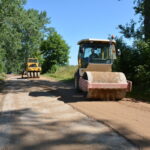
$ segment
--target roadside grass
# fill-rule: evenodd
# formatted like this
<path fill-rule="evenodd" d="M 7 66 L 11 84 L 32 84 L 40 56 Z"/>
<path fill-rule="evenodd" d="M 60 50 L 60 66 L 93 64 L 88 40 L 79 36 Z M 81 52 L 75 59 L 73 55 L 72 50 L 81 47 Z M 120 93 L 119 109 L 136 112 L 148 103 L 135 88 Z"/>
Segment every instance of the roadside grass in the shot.
<path fill-rule="evenodd" d="M 43 75 L 49 77 L 56 79 L 58 81 L 69 82 L 73 82 L 74 74 L 77 69 L 77 66 L 59 66 L 58 68 L 57 66 L 56 72 L 52 73 L 47 73 Z"/>

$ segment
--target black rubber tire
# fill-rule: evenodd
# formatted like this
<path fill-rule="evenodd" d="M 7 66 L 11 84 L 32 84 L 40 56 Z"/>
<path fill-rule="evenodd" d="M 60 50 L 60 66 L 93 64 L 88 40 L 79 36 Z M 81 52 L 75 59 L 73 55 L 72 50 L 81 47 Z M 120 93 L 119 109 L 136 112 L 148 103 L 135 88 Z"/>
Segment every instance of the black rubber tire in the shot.
<path fill-rule="evenodd" d="M 79 77 L 80 79 L 79 71 L 77 71 L 74 76 L 74 86 L 75 88 L 78 92 L 81 91 L 79 87 Z"/>

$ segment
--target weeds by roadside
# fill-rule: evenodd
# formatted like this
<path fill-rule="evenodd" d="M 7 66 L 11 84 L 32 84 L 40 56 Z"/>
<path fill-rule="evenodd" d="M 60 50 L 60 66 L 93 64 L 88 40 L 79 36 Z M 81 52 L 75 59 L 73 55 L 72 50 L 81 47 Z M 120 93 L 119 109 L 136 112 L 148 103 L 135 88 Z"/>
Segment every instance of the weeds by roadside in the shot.
<path fill-rule="evenodd" d="M 75 70 L 76 72 L 77 66 L 60 66 L 58 67 L 57 67 L 56 71 L 53 73 L 49 72 L 51 73 L 48 73 L 44 74 L 45 76 L 54 78 L 59 81 L 69 82 L 73 81 Z"/>

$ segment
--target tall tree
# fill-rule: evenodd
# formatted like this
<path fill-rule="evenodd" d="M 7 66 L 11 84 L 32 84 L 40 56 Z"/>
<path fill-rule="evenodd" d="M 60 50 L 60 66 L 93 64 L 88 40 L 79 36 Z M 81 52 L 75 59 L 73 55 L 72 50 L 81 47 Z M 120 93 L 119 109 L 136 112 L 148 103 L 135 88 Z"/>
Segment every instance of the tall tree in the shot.
<path fill-rule="evenodd" d="M 144 30 L 145 38 L 146 40 L 150 39 L 150 1 L 148 0 L 146 0 L 142 3 L 144 3 L 144 10 L 143 15 L 144 13 L 143 17 L 144 15 Z"/>
<path fill-rule="evenodd" d="M 44 59 L 43 68 L 43 72 L 46 72 L 52 69 L 53 66 L 58 65 L 64 65 L 68 64 L 69 56 L 69 47 L 62 37 L 54 30 L 51 30 L 48 35 L 47 39 L 42 41 L 41 47 L 41 51 L 43 55 Z"/>
<path fill-rule="evenodd" d="M 23 25 L 21 29 L 18 29 L 21 31 L 22 35 L 21 41 L 22 45 L 22 49 L 20 51 L 20 58 L 24 58 L 24 60 L 25 62 L 28 57 L 38 57 L 40 54 L 40 47 L 41 41 L 44 37 L 44 34 L 47 29 L 46 26 L 47 23 L 49 23 L 49 21 L 47 17 L 46 16 L 46 12 L 42 12 L 40 13 L 36 10 L 32 9 L 28 9 L 30 10 L 25 11 L 24 15 L 24 19 L 22 23 L 22 25 Z"/>
<path fill-rule="evenodd" d="M 150 1 L 148 0 L 134 0 L 135 8 L 134 6 L 135 13 L 140 15 L 140 23 L 141 23 L 140 27 L 136 29 L 136 27 L 135 29 L 137 23 L 135 21 L 131 20 L 130 23 L 125 25 L 126 26 L 120 25 L 119 26 L 120 30 L 121 28 L 121 32 L 126 38 L 130 38 L 132 37 L 138 39 L 144 39 L 146 41 L 150 39 Z"/>
<path fill-rule="evenodd" d="M 122 71 L 125 70 L 125 73 L 129 76 L 132 81 L 134 81 L 134 87 L 137 87 L 143 90 L 143 93 L 149 93 L 150 89 L 149 86 L 150 88 L 150 1 L 148 0 L 134 0 L 135 8 L 134 6 L 135 13 L 140 15 L 140 19 L 139 22 L 136 22 L 132 20 L 131 21 L 130 23 L 125 25 L 126 26 L 120 25 L 119 26 L 120 30 L 121 28 L 121 33 L 123 34 L 125 38 L 133 38 L 133 43 L 132 48 L 128 49 L 126 45 L 125 43 L 125 46 L 126 47 L 123 51 L 122 54 L 116 62 L 115 67 L 117 68 L 114 68 Z M 135 26 L 140 23 L 140 26 Z M 125 64 L 126 67 L 122 66 Z"/>
<path fill-rule="evenodd" d="M 0 51 L 2 52 L 3 56 L 0 57 L 0 61 L 4 62 L 3 63 L 1 68 L 5 68 L 4 69 L 3 71 L 10 72 L 16 72 L 20 70 L 27 57 L 36 57 L 41 54 L 40 53 L 40 44 L 42 37 L 43 39 L 45 28 L 46 30 L 46 24 L 50 22 L 46 15 L 46 12 L 38 12 L 37 10 L 31 9 L 28 10 L 24 9 L 25 0 L 0 0 Z"/>

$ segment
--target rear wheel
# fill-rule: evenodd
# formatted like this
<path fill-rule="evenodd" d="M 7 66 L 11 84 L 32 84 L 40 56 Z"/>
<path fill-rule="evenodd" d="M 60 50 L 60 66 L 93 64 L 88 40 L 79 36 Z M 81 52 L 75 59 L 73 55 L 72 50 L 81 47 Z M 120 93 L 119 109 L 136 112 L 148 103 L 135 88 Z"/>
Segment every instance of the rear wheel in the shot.
<path fill-rule="evenodd" d="M 77 91 L 81 91 L 79 87 L 79 81 L 80 75 L 79 77 L 79 72 L 78 70 L 75 74 L 74 79 L 74 86 Z"/>

